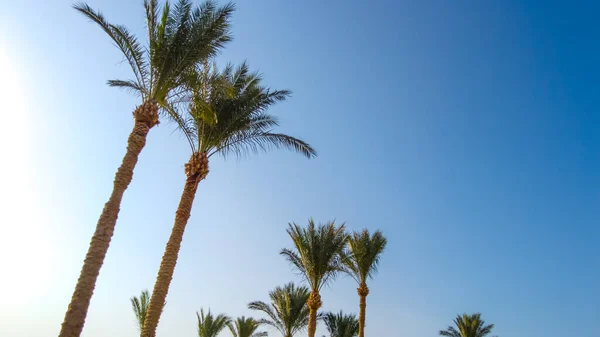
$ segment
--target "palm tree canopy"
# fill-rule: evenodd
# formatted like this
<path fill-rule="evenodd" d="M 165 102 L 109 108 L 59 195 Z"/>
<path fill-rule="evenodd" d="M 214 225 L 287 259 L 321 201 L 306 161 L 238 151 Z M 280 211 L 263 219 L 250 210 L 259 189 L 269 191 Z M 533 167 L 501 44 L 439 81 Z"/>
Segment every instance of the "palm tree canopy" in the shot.
<path fill-rule="evenodd" d="M 223 314 L 220 314 L 214 317 L 209 308 L 206 316 L 202 308 L 199 314 L 197 311 L 198 327 L 198 333 L 199 337 L 215 337 L 224 329 L 231 323 L 231 318 Z"/>
<path fill-rule="evenodd" d="M 94 10 L 84 2 L 76 3 L 73 7 L 101 27 L 123 54 L 133 72 L 133 79 L 125 80 L 109 80 L 108 85 L 127 89 L 141 96 L 143 100 L 154 99 L 162 106 L 166 105 L 171 93 L 181 86 L 184 74 L 198 63 L 215 55 L 231 38 L 230 31 L 230 18 L 235 6 L 229 3 L 219 7 L 214 0 L 207 0 L 194 8 L 191 0 L 178 0 L 172 8 L 168 1 L 160 9 L 157 0 L 144 0 L 148 33 L 148 42 L 146 47 L 124 26 L 109 23 L 100 12 Z"/>
<path fill-rule="evenodd" d="M 384 250 L 387 244 L 387 240 L 381 231 L 377 231 L 371 236 L 367 228 L 360 232 L 355 232 L 350 235 L 348 239 L 348 251 L 343 260 L 346 268 L 345 272 L 355 279 L 359 283 L 363 284 L 377 272 L 381 254 Z"/>
<path fill-rule="evenodd" d="M 481 313 L 476 313 L 471 315 L 464 313 L 463 316 L 459 315 L 454 319 L 454 323 L 456 327 L 449 326 L 446 330 L 439 331 L 439 335 L 443 336 L 452 337 L 482 337 L 486 336 L 490 334 L 495 324 L 486 325 L 484 320 L 481 319 Z"/>
<path fill-rule="evenodd" d="M 327 313 L 322 317 L 326 325 L 327 329 L 330 334 L 330 337 L 354 337 L 358 335 L 359 325 L 356 315 L 352 314 L 345 314 L 341 311 L 336 314 L 331 312 Z"/>
<path fill-rule="evenodd" d="M 150 300 L 150 295 L 148 290 L 143 290 L 139 298 L 134 296 L 130 299 L 134 313 L 136 317 L 138 328 L 141 330 L 143 327 L 148 307 Z"/>
<path fill-rule="evenodd" d="M 243 316 L 242 317 L 238 317 L 235 321 L 228 324 L 229 328 L 231 332 L 234 337 L 265 337 L 268 335 L 266 331 L 258 332 L 257 331 L 261 323 L 258 321 L 250 317 L 247 318 Z"/>
<path fill-rule="evenodd" d="M 172 110 L 170 114 L 186 137 L 193 152 L 206 153 L 208 157 L 218 153 L 225 157 L 231 154 L 239 156 L 252 152 L 265 151 L 275 148 L 286 148 L 300 153 L 309 158 L 316 157 L 316 152 L 307 142 L 272 130 L 279 125 L 278 119 L 266 111 L 275 103 L 285 100 L 291 93 L 287 90 L 273 90 L 262 85 L 262 78 L 258 73 L 250 71 L 248 66 L 245 62 L 235 69 L 230 63 L 220 73 L 215 66 L 206 62 L 196 69 L 188 72 L 186 79 L 187 92 L 179 97 L 184 106 Z M 186 113 L 178 113 L 178 110 Z"/>
<path fill-rule="evenodd" d="M 303 228 L 294 223 L 289 224 L 288 233 L 293 241 L 296 250 L 284 249 L 280 252 L 305 278 L 313 290 L 319 290 L 340 272 L 344 270 L 341 260 L 341 255 L 344 249 L 348 236 L 345 231 L 345 225 L 336 226 L 334 221 L 316 226 L 311 218 L 307 227 Z"/>
<path fill-rule="evenodd" d="M 289 283 L 282 287 L 277 287 L 269 293 L 271 300 L 270 305 L 260 301 L 256 301 L 248 304 L 249 309 L 262 311 L 270 318 L 259 320 L 261 324 L 269 325 L 275 328 L 284 336 L 292 336 L 306 328 L 308 324 L 309 314 L 309 310 L 307 303 L 310 291 L 307 287 L 301 286 L 295 286 L 294 283 Z"/>

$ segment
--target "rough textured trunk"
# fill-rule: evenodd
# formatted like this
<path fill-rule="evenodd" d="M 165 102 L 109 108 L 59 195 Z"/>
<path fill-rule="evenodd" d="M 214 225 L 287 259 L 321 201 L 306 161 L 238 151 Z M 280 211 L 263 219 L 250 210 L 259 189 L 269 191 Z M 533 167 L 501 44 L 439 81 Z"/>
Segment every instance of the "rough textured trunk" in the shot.
<path fill-rule="evenodd" d="M 141 335 L 143 337 L 155 337 L 156 330 L 174 272 L 178 256 L 186 225 L 190 216 L 193 203 L 197 188 L 199 182 L 205 178 L 208 173 L 208 159 L 205 153 L 194 153 L 185 167 L 185 171 L 187 178 L 177 211 L 171 235 L 166 246 L 148 308 L 143 329 Z"/>
<path fill-rule="evenodd" d="M 134 127 L 129 136 L 127 149 L 121 165 L 116 173 L 113 185 L 113 190 L 108 201 L 105 205 L 97 224 L 78 280 L 58 337 L 79 337 L 83 328 L 88 309 L 98 276 L 110 243 L 116 223 L 123 195 L 132 179 L 134 169 L 140 153 L 145 145 L 148 132 L 154 126 L 158 124 L 158 106 L 155 100 L 145 102 L 134 111 Z"/>
<path fill-rule="evenodd" d="M 369 294 L 369 290 L 366 284 L 362 282 L 357 290 L 357 291 L 360 298 L 360 302 L 359 323 L 359 337 L 364 337 L 364 333 L 366 317 L 366 298 Z"/>
<path fill-rule="evenodd" d="M 313 290 L 310 295 L 307 303 L 309 308 L 308 336 L 309 337 L 315 337 L 316 330 L 317 326 L 317 314 L 318 310 L 322 305 L 321 297 L 318 290 Z"/>

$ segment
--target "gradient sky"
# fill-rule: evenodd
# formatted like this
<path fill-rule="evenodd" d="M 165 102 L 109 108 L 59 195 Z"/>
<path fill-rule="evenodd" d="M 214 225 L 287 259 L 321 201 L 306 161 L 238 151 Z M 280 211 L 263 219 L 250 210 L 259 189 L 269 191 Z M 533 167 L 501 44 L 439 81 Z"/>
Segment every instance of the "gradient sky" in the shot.
<path fill-rule="evenodd" d="M 212 160 L 208 178 L 200 186 L 159 330 L 159 336 L 196 336 L 196 311 L 203 307 L 234 316 L 253 314 L 244 307 L 252 300 L 266 300 L 269 289 L 300 278 L 277 252 L 292 245 L 285 231 L 289 221 L 305 224 L 308 219 L 346 221 L 350 229 L 382 229 L 390 239 L 378 276 L 372 281 L 367 314 L 368 336 L 431 337 L 450 324 L 457 313 L 480 311 L 499 337 L 532 337 L 597 336 L 600 302 L 600 32 L 597 17 L 600 7 L 592 1 L 410 1 L 384 2 L 240 0 L 232 22 L 235 39 L 219 58 L 219 62 L 247 60 L 253 68 L 261 71 L 270 87 L 293 89 L 294 97 L 271 110 L 282 119 L 282 130 L 311 142 L 320 152 L 315 161 L 282 150 L 241 160 Z M 57 336 L 99 213 L 110 192 L 114 173 L 122 158 L 132 124 L 131 111 L 140 100 L 105 85 L 107 79 L 130 77 L 129 69 L 103 32 L 69 7 L 71 1 L 2 1 L 0 15 L 0 98 L 3 109 L 0 222 L 0 337 Z M 113 240 L 98 281 L 82 336 L 129 337 L 137 334 L 128 298 L 152 287 L 184 182 L 183 166 L 190 151 L 183 138 L 165 123 L 152 130 L 125 197 Z M 145 37 L 142 1 L 90 0 L 90 6 L 101 9 L 112 22 L 124 24 Z M 340 278 L 322 293 L 325 310 L 357 312 L 358 299 L 352 279 Z"/>

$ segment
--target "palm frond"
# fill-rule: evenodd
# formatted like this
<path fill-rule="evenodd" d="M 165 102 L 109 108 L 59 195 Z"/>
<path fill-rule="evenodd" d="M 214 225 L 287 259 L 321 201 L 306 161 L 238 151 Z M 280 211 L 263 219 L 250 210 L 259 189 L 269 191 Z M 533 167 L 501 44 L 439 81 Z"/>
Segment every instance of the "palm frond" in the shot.
<path fill-rule="evenodd" d="M 107 84 L 112 87 L 118 87 L 129 91 L 137 95 L 142 96 L 144 93 L 144 88 L 140 87 L 138 83 L 136 81 L 132 80 L 109 80 L 108 79 Z"/>
<path fill-rule="evenodd" d="M 73 5 L 74 8 L 92 21 L 99 25 L 112 40 L 121 51 L 127 60 L 135 76 L 138 87 L 146 89 L 146 76 L 148 72 L 147 63 L 144 61 L 143 50 L 137 40 L 125 27 L 111 24 L 108 22 L 100 12 L 93 10 L 88 4 L 81 2 Z M 144 97 L 148 92 L 143 92 Z"/>

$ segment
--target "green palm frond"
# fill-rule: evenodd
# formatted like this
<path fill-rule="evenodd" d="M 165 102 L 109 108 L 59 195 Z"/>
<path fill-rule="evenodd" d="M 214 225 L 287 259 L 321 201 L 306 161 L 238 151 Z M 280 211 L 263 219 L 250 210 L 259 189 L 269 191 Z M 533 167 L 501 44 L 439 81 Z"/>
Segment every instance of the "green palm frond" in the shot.
<path fill-rule="evenodd" d="M 486 325 L 484 320 L 481 319 L 481 314 L 477 313 L 470 315 L 465 313 L 462 315 L 458 315 L 454 320 L 455 327 L 450 326 L 445 330 L 439 331 L 439 335 L 443 336 L 452 337 L 484 337 L 490 334 L 495 324 Z"/>
<path fill-rule="evenodd" d="M 345 314 L 341 311 L 337 314 L 330 312 L 323 315 L 323 320 L 331 337 L 354 337 L 358 335 L 359 325 L 358 320 L 354 314 Z"/>
<path fill-rule="evenodd" d="M 257 331 L 261 324 L 260 322 L 250 317 L 247 318 L 243 316 L 241 316 L 234 321 L 229 323 L 228 326 L 231 332 L 234 337 L 264 337 L 268 335 L 267 332 L 262 331 L 257 333 Z"/>
<path fill-rule="evenodd" d="M 139 298 L 135 296 L 130 299 L 134 313 L 136 318 L 136 322 L 140 331 L 142 330 L 145 320 L 151 296 L 148 290 L 143 290 L 141 293 Z M 163 309 L 166 304 L 167 303 L 163 304 Z"/>
<path fill-rule="evenodd" d="M 202 308 L 199 313 L 197 311 L 198 329 L 198 333 L 199 337 L 215 337 L 224 329 L 228 327 L 232 320 L 227 316 L 222 314 L 215 316 L 211 313 L 209 308 L 208 313 L 204 313 Z"/>
<path fill-rule="evenodd" d="M 307 301 L 311 291 L 307 287 L 301 286 L 297 286 L 293 283 L 289 283 L 282 287 L 277 287 L 269 293 L 271 301 L 271 305 L 258 301 L 249 303 L 249 309 L 261 311 L 267 315 L 269 319 L 262 319 L 258 322 L 274 327 L 285 337 L 290 337 L 303 330 L 307 327 L 309 318 L 309 309 L 307 305 Z"/>
<path fill-rule="evenodd" d="M 287 231 L 294 244 L 295 251 L 284 249 L 280 252 L 305 278 L 313 290 L 319 290 L 337 275 L 337 273 L 344 270 L 341 260 L 341 255 L 344 249 L 348 235 L 346 234 L 344 224 L 336 226 L 334 221 L 316 226 L 311 218 L 307 227 L 303 228 L 294 223 L 290 224 Z"/>
<path fill-rule="evenodd" d="M 355 279 L 359 283 L 366 283 L 366 280 L 371 277 L 377 272 L 381 256 L 387 244 L 387 240 L 381 231 L 376 231 L 371 236 L 367 228 L 360 232 L 355 232 L 350 235 L 348 239 L 348 250 L 343 257 L 343 261 L 346 269 L 345 272 Z"/>
<path fill-rule="evenodd" d="M 187 94 L 181 94 L 185 99 L 179 107 L 172 109 L 169 113 L 171 119 L 186 135 L 190 141 L 193 152 L 206 152 L 208 157 L 218 154 L 224 157 L 231 155 L 241 157 L 248 154 L 268 151 L 274 149 L 283 148 L 300 153 L 309 158 L 316 157 L 316 152 L 306 141 L 281 133 L 273 132 L 280 122 L 276 117 L 267 113 L 268 109 L 275 104 L 286 99 L 291 93 L 287 90 L 272 90 L 262 86 L 260 76 L 256 73 L 250 72 L 247 63 L 235 68 L 229 63 L 219 72 L 214 64 L 204 62 L 194 69 L 189 69 L 182 78 L 187 89 Z"/>
<path fill-rule="evenodd" d="M 123 26 L 111 24 L 105 19 L 101 12 L 95 11 L 87 4 L 82 2 L 72 5 L 78 11 L 100 26 L 121 51 L 127 60 L 135 76 L 137 87 L 144 89 L 140 93 L 143 97 L 148 95 L 146 86 L 147 80 L 146 76 L 148 73 L 148 65 L 144 58 L 142 47 L 135 37 Z"/>
<path fill-rule="evenodd" d="M 156 0 L 144 0 L 148 33 L 148 46 L 143 46 L 138 40 L 126 27 L 109 23 L 100 12 L 93 9 L 83 2 L 73 5 L 75 9 L 100 26 L 120 50 L 129 64 L 134 74 L 134 80 L 125 81 L 115 80 L 109 81 L 109 85 L 124 88 L 138 93 L 143 100 L 156 99 L 162 108 L 170 104 L 167 99 L 171 92 L 181 87 L 188 70 L 214 56 L 232 38 L 229 30 L 231 13 L 235 10 L 232 2 L 219 7 L 214 0 L 206 1 L 195 7 L 191 0 L 180 0 L 172 7 L 167 1 L 162 8 L 162 13 Z M 164 108 L 163 113 L 170 114 L 169 110 Z"/>

